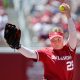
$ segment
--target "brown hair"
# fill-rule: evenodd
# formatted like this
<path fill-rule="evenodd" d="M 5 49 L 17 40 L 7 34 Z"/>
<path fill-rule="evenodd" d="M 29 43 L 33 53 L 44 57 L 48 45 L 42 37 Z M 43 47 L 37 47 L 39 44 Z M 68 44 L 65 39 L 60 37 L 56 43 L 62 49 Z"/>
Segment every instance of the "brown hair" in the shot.
<path fill-rule="evenodd" d="M 55 27 L 51 29 L 49 33 L 53 32 L 57 32 L 64 33 L 62 28 L 60 27 Z"/>

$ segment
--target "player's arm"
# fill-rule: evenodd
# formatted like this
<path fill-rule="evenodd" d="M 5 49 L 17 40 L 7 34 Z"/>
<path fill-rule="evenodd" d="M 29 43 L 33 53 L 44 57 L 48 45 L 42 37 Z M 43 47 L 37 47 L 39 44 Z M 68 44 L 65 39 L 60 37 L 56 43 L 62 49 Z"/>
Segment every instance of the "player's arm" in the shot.
<path fill-rule="evenodd" d="M 63 13 L 65 14 L 68 20 L 68 28 L 69 34 L 68 43 L 72 49 L 76 49 L 75 48 L 77 44 L 77 37 L 76 32 L 77 34 L 76 30 L 75 25 L 71 17 L 71 13 L 70 6 L 64 3 L 65 4 L 63 4 L 65 9 Z"/>
<path fill-rule="evenodd" d="M 21 46 L 20 42 L 21 34 L 21 30 L 16 27 L 15 25 L 8 23 L 7 23 L 5 27 L 4 33 L 4 37 L 6 41 L 11 48 L 16 49 L 23 55 L 28 58 L 32 58 L 37 59 L 37 55 L 35 51 L 29 49 L 22 46 Z"/>
<path fill-rule="evenodd" d="M 37 52 L 36 54 L 35 50 L 32 50 L 23 46 L 20 47 L 22 48 L 17 49 L 19 53 L 20 53 L 26 57 L 29 58 L 37 59 Z"/>
<path fill-rule="evenodd" d="M 69 17 L 68 20 L 68 27 L 69 35 L 68 42 L 71 48 L 74 49 L 76 48 L 77 42 L 77 37 L 76 32 L 77 34 L 76 30 L 75 25 L 71 17 Z"/>
<path fill-rule="evenodd" d="M 72 49 L 75 49 L 77 44 L 77 34 L 76 30 L 75 25 L 71 17 L 71 12 L 70 8 L 67 8 L 67 13 L 68 25 L 69 36 L 68 41 L 69 44 Z"/>

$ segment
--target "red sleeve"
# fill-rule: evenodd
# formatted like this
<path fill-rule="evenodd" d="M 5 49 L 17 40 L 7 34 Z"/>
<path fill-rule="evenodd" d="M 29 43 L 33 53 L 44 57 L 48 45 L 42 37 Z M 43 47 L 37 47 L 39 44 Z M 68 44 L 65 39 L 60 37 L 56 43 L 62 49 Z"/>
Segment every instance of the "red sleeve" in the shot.
<path fill-rule="evenodd" d="M 45 62 L 46 56 L 47 56 L 45 52 L 45 50 L 38 50 L 36 51 L 37 55 L 37 60 L 40 61 Z"/>

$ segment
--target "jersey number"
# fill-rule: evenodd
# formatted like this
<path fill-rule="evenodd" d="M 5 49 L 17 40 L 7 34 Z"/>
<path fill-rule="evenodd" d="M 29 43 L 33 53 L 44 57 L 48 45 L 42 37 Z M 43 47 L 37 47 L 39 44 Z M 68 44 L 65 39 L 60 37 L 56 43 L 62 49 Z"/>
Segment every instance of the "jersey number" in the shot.
<path fill-rule="evenodd" d="M 74 68 L 73 61 L 69 61 L 65 64 L 67 64 L 67 71 L 73 70 Z"/>

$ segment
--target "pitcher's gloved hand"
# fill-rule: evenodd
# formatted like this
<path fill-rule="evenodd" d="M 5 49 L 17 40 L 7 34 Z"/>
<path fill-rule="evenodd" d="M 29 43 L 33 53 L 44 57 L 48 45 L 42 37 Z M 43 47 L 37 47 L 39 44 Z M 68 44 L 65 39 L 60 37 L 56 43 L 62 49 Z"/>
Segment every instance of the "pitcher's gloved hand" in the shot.
<path fill-rule="evenodd" d="M 5 25 L 4 36 L 4 37 L 9 46 L 14 49 L 19 49 L 21 47 L 20 43 L 21 31 L 20 29 L 16 28 L 16 26 L 12 24 L 8 23 Z"/>

